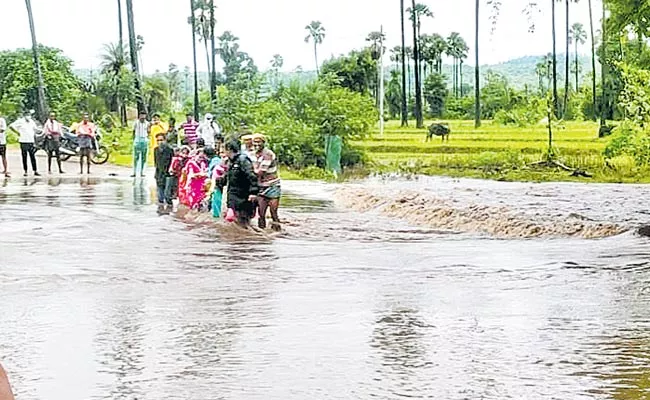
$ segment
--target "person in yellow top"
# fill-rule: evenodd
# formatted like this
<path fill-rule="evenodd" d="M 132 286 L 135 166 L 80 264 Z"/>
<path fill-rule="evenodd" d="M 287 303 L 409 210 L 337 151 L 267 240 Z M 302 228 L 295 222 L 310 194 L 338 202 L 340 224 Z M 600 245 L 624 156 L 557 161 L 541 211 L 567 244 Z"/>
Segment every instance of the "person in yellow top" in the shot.
<path fill-rule="evenodd" d="M 150 129 L 150 150 L 152 155 L 154 150 L 157 146 L 156 137 L 160 132 L 166 136 L 168 132 L 169 128 L 168 124 L 161 121 L 160 113 L 153 114 Z"/>

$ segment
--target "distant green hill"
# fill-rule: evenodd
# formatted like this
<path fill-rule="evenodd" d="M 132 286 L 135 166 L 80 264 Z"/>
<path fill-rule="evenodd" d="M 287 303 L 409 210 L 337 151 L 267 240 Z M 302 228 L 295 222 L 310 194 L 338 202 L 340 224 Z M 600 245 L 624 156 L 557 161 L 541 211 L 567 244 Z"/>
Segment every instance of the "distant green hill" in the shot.
<path fill-rule="evenodd" d="M 489 69 L 504 75 L 512 87 L 522 89 L 527 85 L 531 88 L 538 88 L 538 78 L 535 72 L 537 64 L 543 56 L 539 56 L 526 56 L 500 63 L 481 66 L 481 74 L 483 78 Z M 295 71 L 293 72 L 280 72 L 279 80 L 285 84 L 296 81 L 303 84 L 313 81 L 316 77 L 315 71 Z M 582 55 L 578 58 L 581 66 L 580 78 L 583 82 L 587 75 L 591 73 L 591 62 L 590 57 Z M 463 68 L 463 83 L 473 87 L 474 81 L 474 67 L 466 64 Z M 565 61 L 564 54 L 558 54 L 557 66 L 559 81 L 563 83 L 564 79 Z M 79 69 L 74 72 L 83 80 L 87 81 L 96 76 L 100 72 L 84 69 Z M 189 94 L 192 86 L 192 76 L 181 75 L 182 79 L 181 85 Z M 208 74 L 204 72 L 199 72 L 199 80 L 201 88 L 208 89 Z M 446 63 L 443 67 L 443 72 L 451 87 L 452 66 Z M 388 65 L 387 70 L 395 69 L 395 65 Z M 597 63 L 597 73 L 600 67 Z M 575 79 L 571 76 L 571 82 Z M 484 78 L 481 84 L 485 84 Z M 390 76 L 388 71 L 386 77 Z"/>

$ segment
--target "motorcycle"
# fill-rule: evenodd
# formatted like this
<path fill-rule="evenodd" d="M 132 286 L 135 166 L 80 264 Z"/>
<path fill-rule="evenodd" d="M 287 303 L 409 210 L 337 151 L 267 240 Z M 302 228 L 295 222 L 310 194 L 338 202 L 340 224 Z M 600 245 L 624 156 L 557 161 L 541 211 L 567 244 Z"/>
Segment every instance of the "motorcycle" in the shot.
<path fill-rule="evenodd" d="M 80 150 L 77 141 L 77 136 L 71 132 L 69 128 L 64 126 L 63 129 L 63 133 L 60 140 L 60 148 L 59 146 L 61 160 L 66 161 L 75 156 L 80 156 Z M 104 164 L 109 161 L 110 153 L 109 148 L 101 143 L 102 135 L 99 128 L 93 140 L 93 149 L 91 159 L 91 163 L 98 165 Z M 45 135 L 41 134 L 36 134 L 36 139 L 35 143 L 36 151 L 42 150 L 46 152 L 45 147 Z"/>

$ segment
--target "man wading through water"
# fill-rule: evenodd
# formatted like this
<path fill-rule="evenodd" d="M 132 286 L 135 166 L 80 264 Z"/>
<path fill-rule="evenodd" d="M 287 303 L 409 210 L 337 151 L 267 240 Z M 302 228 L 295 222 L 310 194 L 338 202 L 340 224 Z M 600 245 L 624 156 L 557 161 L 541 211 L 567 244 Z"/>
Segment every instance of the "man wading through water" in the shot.
<path fill-rule="evenodd" d="M 163 133 L 157 133 L 156 138 L 157 146 L 154 151 L 155 171 L 155 178 L 157 186 L 158 206 L 158 213 L 161 214 L 170 213 L 173 208 L 172 193 L 166 190 L 167 181 L 170 176 L 169 170 L 174 154 L 173 150 L 166 141 L 166 135 Z"/>
<path fill-rule="evenodd" d="M 254 213 L 254 202 L 256 201 L 258 192 L 258 179 L 254 172 L 252 164 L 248 156 L 240 152 L 240 143 L 235 140 L 226 143 L 226 155 L 228 156 L 230 164 L 227 174 L 227 207 L 235 212 L 236 219 L 238 224 L 247 228 Z"/>
<path fill-rule="evenodd" d="M 60 151 L 60 141 L 62 133 L 62 125 L 57 121 L 55 112 L 51 112 L 48 119 L 45 123 L 43 131 L 46 136 L 45 141 L 45 151 L 47 152 L 48 166 L 48 173 L 51 173 L 51 165 L 52 157 L 56 157 L 58 168 L 60 174 L 64 173 L 61 166 Z"/>
<path fill-rule="evenodd" d="M 278 173 L 278 168 L 276 156 L 274 152 L 266 147 L 266 139 L 264 135 L 260 134 L 254 134 L 252 138 L 254 150 L 253 156 L 254 160 L 254 170 L 258 177 L 259 181 L 259 194 L 257 199 L 259 210 L 259 214 L 258 225 L 260 229 L 266 229 L 266 216 L 267 208 L 269 208 L 273 222 L 271 226 L 274 231 L 280 231 L 281 227 L 278 212 L 281 194 L 281 182 Z"/>

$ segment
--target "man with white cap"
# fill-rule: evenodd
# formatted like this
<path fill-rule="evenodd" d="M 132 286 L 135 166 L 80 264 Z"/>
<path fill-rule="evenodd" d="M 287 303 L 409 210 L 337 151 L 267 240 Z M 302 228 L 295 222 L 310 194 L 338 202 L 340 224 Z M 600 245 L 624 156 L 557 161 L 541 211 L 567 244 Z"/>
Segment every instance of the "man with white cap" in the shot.
<path fill-rule="evenodd" d="M 199 138 L 203 139 L 205 146 L 214 148 L 217 142 L 221 143 L 223 139 L 220 126 L 214 119 L 213 114 L 207 113 L 203 122 L 199 126 L 197 130 L 197 134 Z"/>

